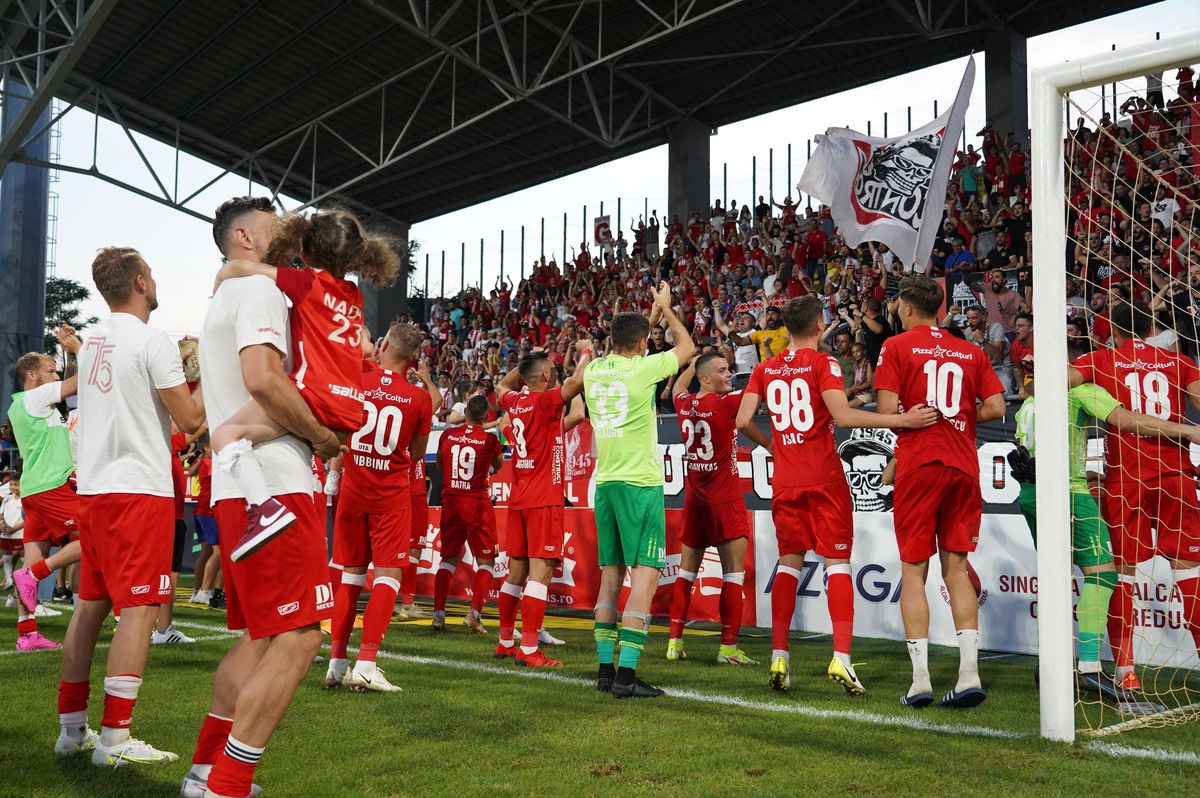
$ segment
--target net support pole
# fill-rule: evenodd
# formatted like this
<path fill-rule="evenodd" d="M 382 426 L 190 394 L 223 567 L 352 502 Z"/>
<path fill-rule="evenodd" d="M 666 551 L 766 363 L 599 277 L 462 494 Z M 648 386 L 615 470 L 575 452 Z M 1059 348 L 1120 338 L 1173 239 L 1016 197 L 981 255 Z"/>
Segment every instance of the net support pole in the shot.
<path fill-rule="evenodd" d="M 1043 738 L 1072 742 L 1075 734 L 1074 719 L 1072 577 L 1068 472 L 1067 355 L 1061 320 L 1066 319 L 1065 262 L 1053 256 L 1040 259 L 1034 274 L 1033 302 L 1038 314 L 1035 324 L 1036 441 L 1037 523 L 1040 532 L 1037 549 L 1039 662 L 1040 666 L 1040 727 Z M 1035 71 L 1033 79 L 1032 174 L 1034 196 L 1043 198 L 1033 219 L 1033 247 L 1036 252 L 1055 253 L 1061 250 L 1065 235 L 1063 151 L 1059 112 L 1063 97 L 1049 78 Z"/>

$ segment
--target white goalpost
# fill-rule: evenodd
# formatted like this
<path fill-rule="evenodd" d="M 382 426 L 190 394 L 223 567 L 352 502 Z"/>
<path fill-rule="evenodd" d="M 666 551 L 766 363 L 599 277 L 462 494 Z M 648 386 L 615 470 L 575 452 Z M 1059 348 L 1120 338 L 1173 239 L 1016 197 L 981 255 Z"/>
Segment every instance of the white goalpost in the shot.
<path fill-rule="evenodd" d="M 1038 545 L 1037 550 L 1041 736 L 1056 741 L 1074 741 L 1076 733 L 1076 693 L 1074 670 L 1073 576 L 1069 471 L 1067 390 L 1068 357 L 1063 325 L 1068 313 L 1066 292 L 1067 200 L 1064 141 L 1072 134 L 1063 118 L 1067 94 L 1200 62 L 1200 30 L 1115 52 L 1107 52 L 1034 71 L 1029 82 L 1032 166 L 1033 248 L 1037 258 L 1033 271 L 1033 304 L 1037 320 L 1034 333 L 1036 380 L 1036 464 Z"/>

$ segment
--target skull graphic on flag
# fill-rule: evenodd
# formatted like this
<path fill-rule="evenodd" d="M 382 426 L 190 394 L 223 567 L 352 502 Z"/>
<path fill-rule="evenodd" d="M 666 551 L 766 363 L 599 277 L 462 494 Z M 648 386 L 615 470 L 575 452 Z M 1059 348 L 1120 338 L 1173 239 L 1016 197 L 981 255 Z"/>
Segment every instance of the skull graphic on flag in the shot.
<path fill-rule="evenodd" d="M 915 230 L 919 229 L 934 168 L 942 141 L 943 130 L 874 148 L 864 141 L 854 141 L 860 157 L 860 168 L 855 179 L 851 200 L 860 223 L 865 224 L 884 218 L 890 218 L 903 223 Z"/>

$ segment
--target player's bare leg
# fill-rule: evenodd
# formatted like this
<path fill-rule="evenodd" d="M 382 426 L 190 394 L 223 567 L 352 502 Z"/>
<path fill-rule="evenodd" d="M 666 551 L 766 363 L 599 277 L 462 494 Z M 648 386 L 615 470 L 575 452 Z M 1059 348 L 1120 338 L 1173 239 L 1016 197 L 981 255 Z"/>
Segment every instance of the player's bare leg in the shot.
<path fill-rule="evenodd" d="M 982 689 L 978 669 L 979 615 L 978 597 L 967 569 L 967 553 L 942 550 L 940 554 L 943 579 L 947 589 L 960 653 L 960 663 L 958 679 L 954 689 L 943 698 L 942 705 L 963 708 L 976 706 L 987 697 Z"/>
<path fill-rule="evenodd" d="M 476 568 L 473 579 L 471 607 L 464 619 L 464 625 L 471 629 L 476 634 L 487 634 L 487 630 L 482 621 L 482 613 L 493 584 L 493 570 L 495 562 L 493 558 L 476 560 Z"/>
<path fill-rule="evenodd" d="M 400 586 L 401 568 L 376 568 L 369 602 L 364 613 L 362 635 L 358 657 L 348 676 L 347 683 L 351 688 L 362 691 L 399 692 L 401 688 L 390 683 L 376 663 L 379 650 L 392 616 Z"/>
<path fill-rule="evenodd" d="M 721 643 L 717 659 L 717 663 L 739 666 L 751 666 L 760 664 L 738 648 L 738 639 L 744 603 L 744 563 L 747 544 L 746 537 L 720 542 L 717 546 L 722 568 L 722 587 L 719 603 L 721 627 Z"/>
<path fill-rule="evenodd" d="M 233 719 L 224 747 L 208 775 L 207 788 L 216 795 L 250 795 L 254 770 L 270 738 L 290 703 L 320 645 L 322 634 L 318 625 L 314 624 L 260 641 L 250 641 L 252 648 L 244 656 L 231 650 L 218 670 L 218 677 L 229 681 L 221 690 L 236 697 L 232 703 L 217 704 L 217 687 L 215 683 L 212 715 Z"/>
<path fill-rule="evenodd" d="M 913 683 L 900 701 L 904 705 L 918 708 L 927 706 L 933 702 L 932 688 L 928 666 L 928 644 L 929 610 L 925 589 L 925 584 L 928 572 L 928 560 L 917 563 L 902 563 L 902 579 L 900 599 L 900 606 L 909 653 L 913 669 Z"/>
<path fill-rule="evenodd" d="M 49 554 L 50 541 L 28 542 L 24 544 L 24 566 L 13 573 L 13 587 L 17 598 L 18 628 L 17 650 L 22 651 L 58 648 L 59 644 L 46 639 L 39 633 L 36 617 L 38 603 L 37 596 L 39 582 L 58 569 L 68 567 L 80 560 L 80 543 L 76 540 L 68 543 L 53 554 Z"/>
<path fill-rule="evenodd" d="M 236 562 L 248 557 L 294 523 L 296 516 L 270 494 L 260 463 L 253 450 L 254 444 L 266 442 L 287 434 L 286 430 L 269 417 L 255 401 L 251 400 L 211 433 L 211 444 L 214 466 L 225 470 L 244 493 L 247 501 L 247 523 L 245 531 L 231 553 L 231 559 Z"/>
<path fill-rule="evenodd" d="M 110 601 L 78 599 L 64 638 L 61 663 L 61 675 L 58 694 L 58 708 L 60 723 L 60 734 L 55 746 L 56 755 L 65 756 L 93 751 L 100 737 L 88 727 L 87 712 L 90 689 L 90 669 L 99 634 L 111 608 Z"/>
<path fill-rule="evenodd" d="M 148 654 L 150 634 L 158 614 L 157 604 L 122 608 L 121 621 L 114 634 L 108 656 L 106 669 L 104 711 L 99 742 L 93 754 L 93 764 L 100 766 L 118 766 L 133 762 L 144 764 L 165 764 L 179 759 L 176 754 L 158 750 L 131 737 L 130 729 L 133 710 L 136 703 Z"/>
<path fill-rule="evenodd" d="M 657 589 L 659 568 L 643 565 L 630 567 L 631 589 L 623 611 L 616 674 L 612 689 L 614 697 L 659 697 L 665 693 L 637 678 L 636 670 L 648 633 L 652 599 Z M 602 588 L 604 583 L 602 574 Z"/>
<path fill-rule="evenodd" d="M 539 649 L 539 636 L 548 600 L 548 589 L 557 561 L 539 558 L 528 558 L 529 575 L 524 587 L 520 603 L 522 630 L 520 649 L 515 658 L 516 665 L 538 668 L 561 668 L 562 662 L 546 657 Z"/>
<path fill-rule="evenodd" d="M 854 591 L 852 581 L 852 571 L 849 558 L 826 558 L 825 565 L 827 601 L 833 631 L 833 657 L 827 670 L 827 678 L 841 685 L 849 695 L 863 695 L 866 689 L 857 677 L 851 661 L 854 613 Z"/>
<path fill-rule="evenodd" d="M 672 598 L 670 608 L 669 635 L 666 658 L 673 661 L 687 658 L 683 645 L 683 632 L 686 622 L 694 583 L 703 560 L 704 550 L 682 545 L 679 566 L 672 589 Z"/>
<path fill-rule="evenodd" d="M 364 589 L 367 570 L 366 566 L 344 566 L 341 571 L 340 579 L 334 593 L 334 613 L 331 624 L 330 658 L 326 676 L 326 689 L 338 688 L 345 682 L 349 666 L 347 649 L 357 612 L 358 599 Z"/>
<path fill-rule="evenodd" d="M 781 555 L 771 589 L 772 635 L 772 649 L 769 682 L 770 687 L 778 691 L 787 691 L 790 687 L 790 677 L 789 673 L 790 657 L 788 640 L 804 561 L 804 553 L 792 553 Z"/>
<path fill-rule="evenodd" d="M 499 642 L 492 655 L 498 659 L 515 658 L 518 652 L 514 639 L 515 623 L 523 591 L 529 572 L 530 562 L 528 558 L 520 557 L 509 557 L 509 573 L 500 589 L 498 600 L 499 624 Z"/>

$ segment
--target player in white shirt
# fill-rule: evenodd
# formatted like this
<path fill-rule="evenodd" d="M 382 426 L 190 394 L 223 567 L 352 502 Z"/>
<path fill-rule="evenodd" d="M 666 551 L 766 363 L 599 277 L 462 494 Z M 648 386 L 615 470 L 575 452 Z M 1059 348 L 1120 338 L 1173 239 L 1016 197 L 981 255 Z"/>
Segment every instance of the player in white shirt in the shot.
<path fill-rule="evenodd" d="M 80 542 L 82 553 L 78 599 L 64 642 L 59 693 L 60 733 L 55 752 L 67 756 L 93 747 L 92 762 L 98 766 L 166 763 L 179 758 L 132 737 L 129 729 L 146 662 L 151 632 L 160 604 L 172 600 L 170 574 L 174 519 L 169 440 L 172 418 L 183 431 L 194 432 L 205 420 L 201 396 L 188 391 L 177 349 L 167 335 L 146 325 L 157 304 L 156 287 L 150 268 L 133 248 L 102 248 L 92 264 L 93 281 L 113 314 L 94 328 L 79 354 L 79 458 L 76 483 L 80 501 Z M 87 727 L 87 704 L 91 661 L 101 626 L 111 609 L 120 610 L 121 618 L 108 653 L 104 692 L 104 712 L 99 740 Z"/>

